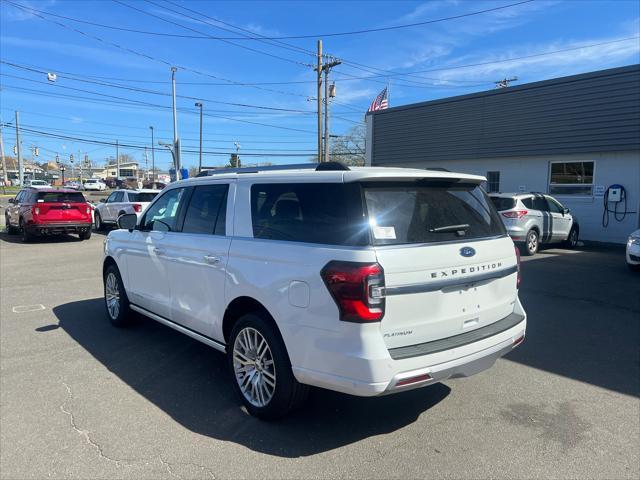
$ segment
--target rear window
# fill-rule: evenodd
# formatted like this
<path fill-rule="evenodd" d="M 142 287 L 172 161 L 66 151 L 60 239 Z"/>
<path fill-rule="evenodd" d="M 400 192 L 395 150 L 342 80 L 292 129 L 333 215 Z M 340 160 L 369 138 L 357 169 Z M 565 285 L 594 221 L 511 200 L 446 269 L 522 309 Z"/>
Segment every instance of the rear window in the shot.
<path fill-rule="evenodd" d="M 364 221 L 360 188 L 357 184 L 331 183 L 303 183 L 299 184 L 254 184 L 251 188 L 251 202 L 253 233 L 255 238 L 325 244 L 358 246 L 368 244 L 368 229 Z"/>
<path fill-rule="evenodd" d="M 515 208 L 516 204 L 516 199 L 509 197 L 495 197 L 490 197 L 491 201 L 497 210 L 500 211 L 509 210 Z"/>
<path fill-rule="evenodd" d="M 37 199 L 38 202 L 53 203 L 85 203 L 86 201 L 82 193 L 78 192 L 38 192 Z"/>
<path fill-rule="evenodd" d="M 129 201 L 134 202 L 152 202 L 157 195 L 157 193 L 149 192 L 128 192 Z"/>
<path fill-rule="evenodd" d="M 460 241 L 504 235 L 505 229 L 493 205 L 484 191 L 476 184 L 462 184 L 455 182 L 397 182 L 380 184 L 364 184 L 364 196 L 374 245 L 385 245 Z"/>

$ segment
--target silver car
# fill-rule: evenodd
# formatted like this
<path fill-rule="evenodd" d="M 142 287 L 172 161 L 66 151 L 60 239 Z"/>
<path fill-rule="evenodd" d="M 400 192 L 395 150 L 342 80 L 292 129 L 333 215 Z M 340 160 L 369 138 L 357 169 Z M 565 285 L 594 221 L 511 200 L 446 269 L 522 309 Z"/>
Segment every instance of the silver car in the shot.
<path fill-rule="evenodd" d="M 570 248 L 574 248 L 578 244 L 579 225 L 577 220 L 566 207 L 549 195 L 533 192 L 531 193 L 491 193 L 490 197 L 494 205 L 501 215 L 502 220 L 509 234 L 515 243 L 518 244 L 523 255 L 534 255 L 541 244 L 556 243 L 563 243 Z"/>

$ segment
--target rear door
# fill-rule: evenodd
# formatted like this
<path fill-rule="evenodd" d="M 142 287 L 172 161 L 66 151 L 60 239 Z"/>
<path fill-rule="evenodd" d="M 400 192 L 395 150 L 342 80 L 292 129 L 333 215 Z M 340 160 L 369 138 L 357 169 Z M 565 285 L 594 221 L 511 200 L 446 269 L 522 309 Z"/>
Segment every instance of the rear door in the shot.
<path fill-rule="evenodd" d="M 495 209 L 484 192 L 477 185 L 441 181 L 437 182 L 397 182 L 385 184 L 364 184 L 364 195 L 374 247 L 385 276 L 385 313 L 381 326 L 385 342 L 389 348 L 418 344 L 457 335 L 499 321 L 513 312 L 517 291 L 517 267 L 514 247 Z"/>
<path fill-rule="evenodd" d="M 549 206 L 544 196 L 540 194 L 536 194 L 533 199 L 533 208 L 536 212 L 536 214 L 539 218 L 541 231 L 541 243 L 547 243 L 552 241 L 553 230 L 554 226 L 554 219 L 549 210 Z"/>

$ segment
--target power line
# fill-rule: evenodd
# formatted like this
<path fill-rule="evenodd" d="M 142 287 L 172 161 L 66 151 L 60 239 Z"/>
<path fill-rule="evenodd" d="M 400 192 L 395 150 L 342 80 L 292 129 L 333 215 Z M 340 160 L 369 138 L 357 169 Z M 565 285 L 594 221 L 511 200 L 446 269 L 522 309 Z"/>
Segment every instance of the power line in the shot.
<path fill-rule="evenodd" d="M 182 98 L 190 100 L 198 100 L 225 105 L 235 106 L 245 108 L 253 108 L 265 110 L 281 112 L 302 113 L 312 114 L 316 112 L 294 109 L 290 109 L 260 105 L 248 104 L 209 99 L 202 97 L 197 97 L 182 95 L 177 95 L 178 98 Z M 78 78 L 74 78 L 64 75 L 59 75 L 60 78 L 67 78 L 71 80 L 98 85 L 138 92 L 164 96 L 171 96 L 171 93 L 118 84 L 93 80 Z M 14 68 L 25 70 L 37 73 L 45 74 L 53 70 L 46 70 L 33 68 L 1 60 L 0 63 L 8 65 Z M 54 86 L 66 88 L 70 88 L 54 83 Z"/>
<path fill-rule="evenodd" d="M 274 36 L 261 36 L 260 39 L 269 40 L 303 39 L 312 38 L 358 35 L 386 31 L 416 27 L 474 16 L 501 10 L 533 2 L 535 0 L 524 0 L 519 2 L 462 14 L 406 24 L 402 24 L 385 27 L 372 28 L 350 31 Z M 169 37 L 194 39 L 217 40 L 258 40 L 258 38 L 252 37 L 240 36 L 226 37 L 220 36 L 175 34 L 164 32 L 155 32 L 103 24 L 56 14 L 21 5 L 17 8 L 24 8 L 41 14 L 74 22 L 102 28 L 140 34 Z M 15 7 L 16 5 L 8 0 L 4 0 Z"/>
<path fill-rule="evenodd" d="M 128 4 L 120 0 L 111 0 L 114 2 L 121 5 L 144 14 L 145 15 L 155 18 L 170 24 L 175 25 L 190 31 L 202 34 L 203 35 L 214 40 L 218 40 L 237 47 L 284 61 L 306 67 L 310 65 L 301 62 L 259 50 L 243 45 L 238 44 L 229 40 L 217 38 L 200 31 L 154 14 L 150 12 L 138 8 Z M 153 2 L 148 2 L 156 5 Z"/>
<path fill-rule="evenodd" d="M 88 33 L 55 20 L 50 19 L 45 17 L 46 12 L 38 13 L 34 9 L 17 4 L 9 0 L 3 0 L 7 3 L 18 9 L 29 13 L 43 20 L 54 24 L 71 31 L 100 42 L 122 50 L 126 52 L 152 61 L 161 63 L 169 67 L 176 67 L 182 70 L 190 72 L 200 76 L 204 76 L 239 85 L 243 83 L 204 72 L 188 67 L 178 65 L 142 52 L 137 51 L 102 38 Z M 257 89 L 265 91 L 298 97 L 307 98 L 306 95 L 289 92 L 280 90 L 276 90 L 254 85 L 244 85 Z"/>

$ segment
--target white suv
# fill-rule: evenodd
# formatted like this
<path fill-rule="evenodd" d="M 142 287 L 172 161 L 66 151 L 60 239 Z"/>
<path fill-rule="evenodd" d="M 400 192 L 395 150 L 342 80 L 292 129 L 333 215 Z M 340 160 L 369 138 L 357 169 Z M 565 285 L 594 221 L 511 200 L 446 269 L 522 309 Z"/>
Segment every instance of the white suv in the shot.
<path fill-rule="evenodd" d="M 524 340 L 526 316 L 518 297 L 519 257 L 492 203 L 480 186 L 483 177 L 439 171 L 381 168 L 350 168 L 328 162 L 317 167 L 245 169 L 218 172 L 168 185 L 140 218 L 127 214 L 117 220 L 121 230 L 111 231 L 106 240 L 103 271 L 106 311 L 115 326 L 128 324 L 133 310 L 226 353 L 235 387 L 248 411 L 261 418 L 279 418 L 304 399 L 308 384 L 364 397 L 404 391 L 450 378 L 469 376 L 485 369 Z"/>
<path fill-rule="evenodd" d="M 106 199 L 101 199 L 94 212 L 94 223 L 95 229 L 99 231 L 104 229 L 108 224 L 115 225 L 120 215 L 127 214 L 134 214 L 141 216 L 144 210 L 158 194 L 160 190 L 145 189 L 135 190 L 114 190 Z"/>

